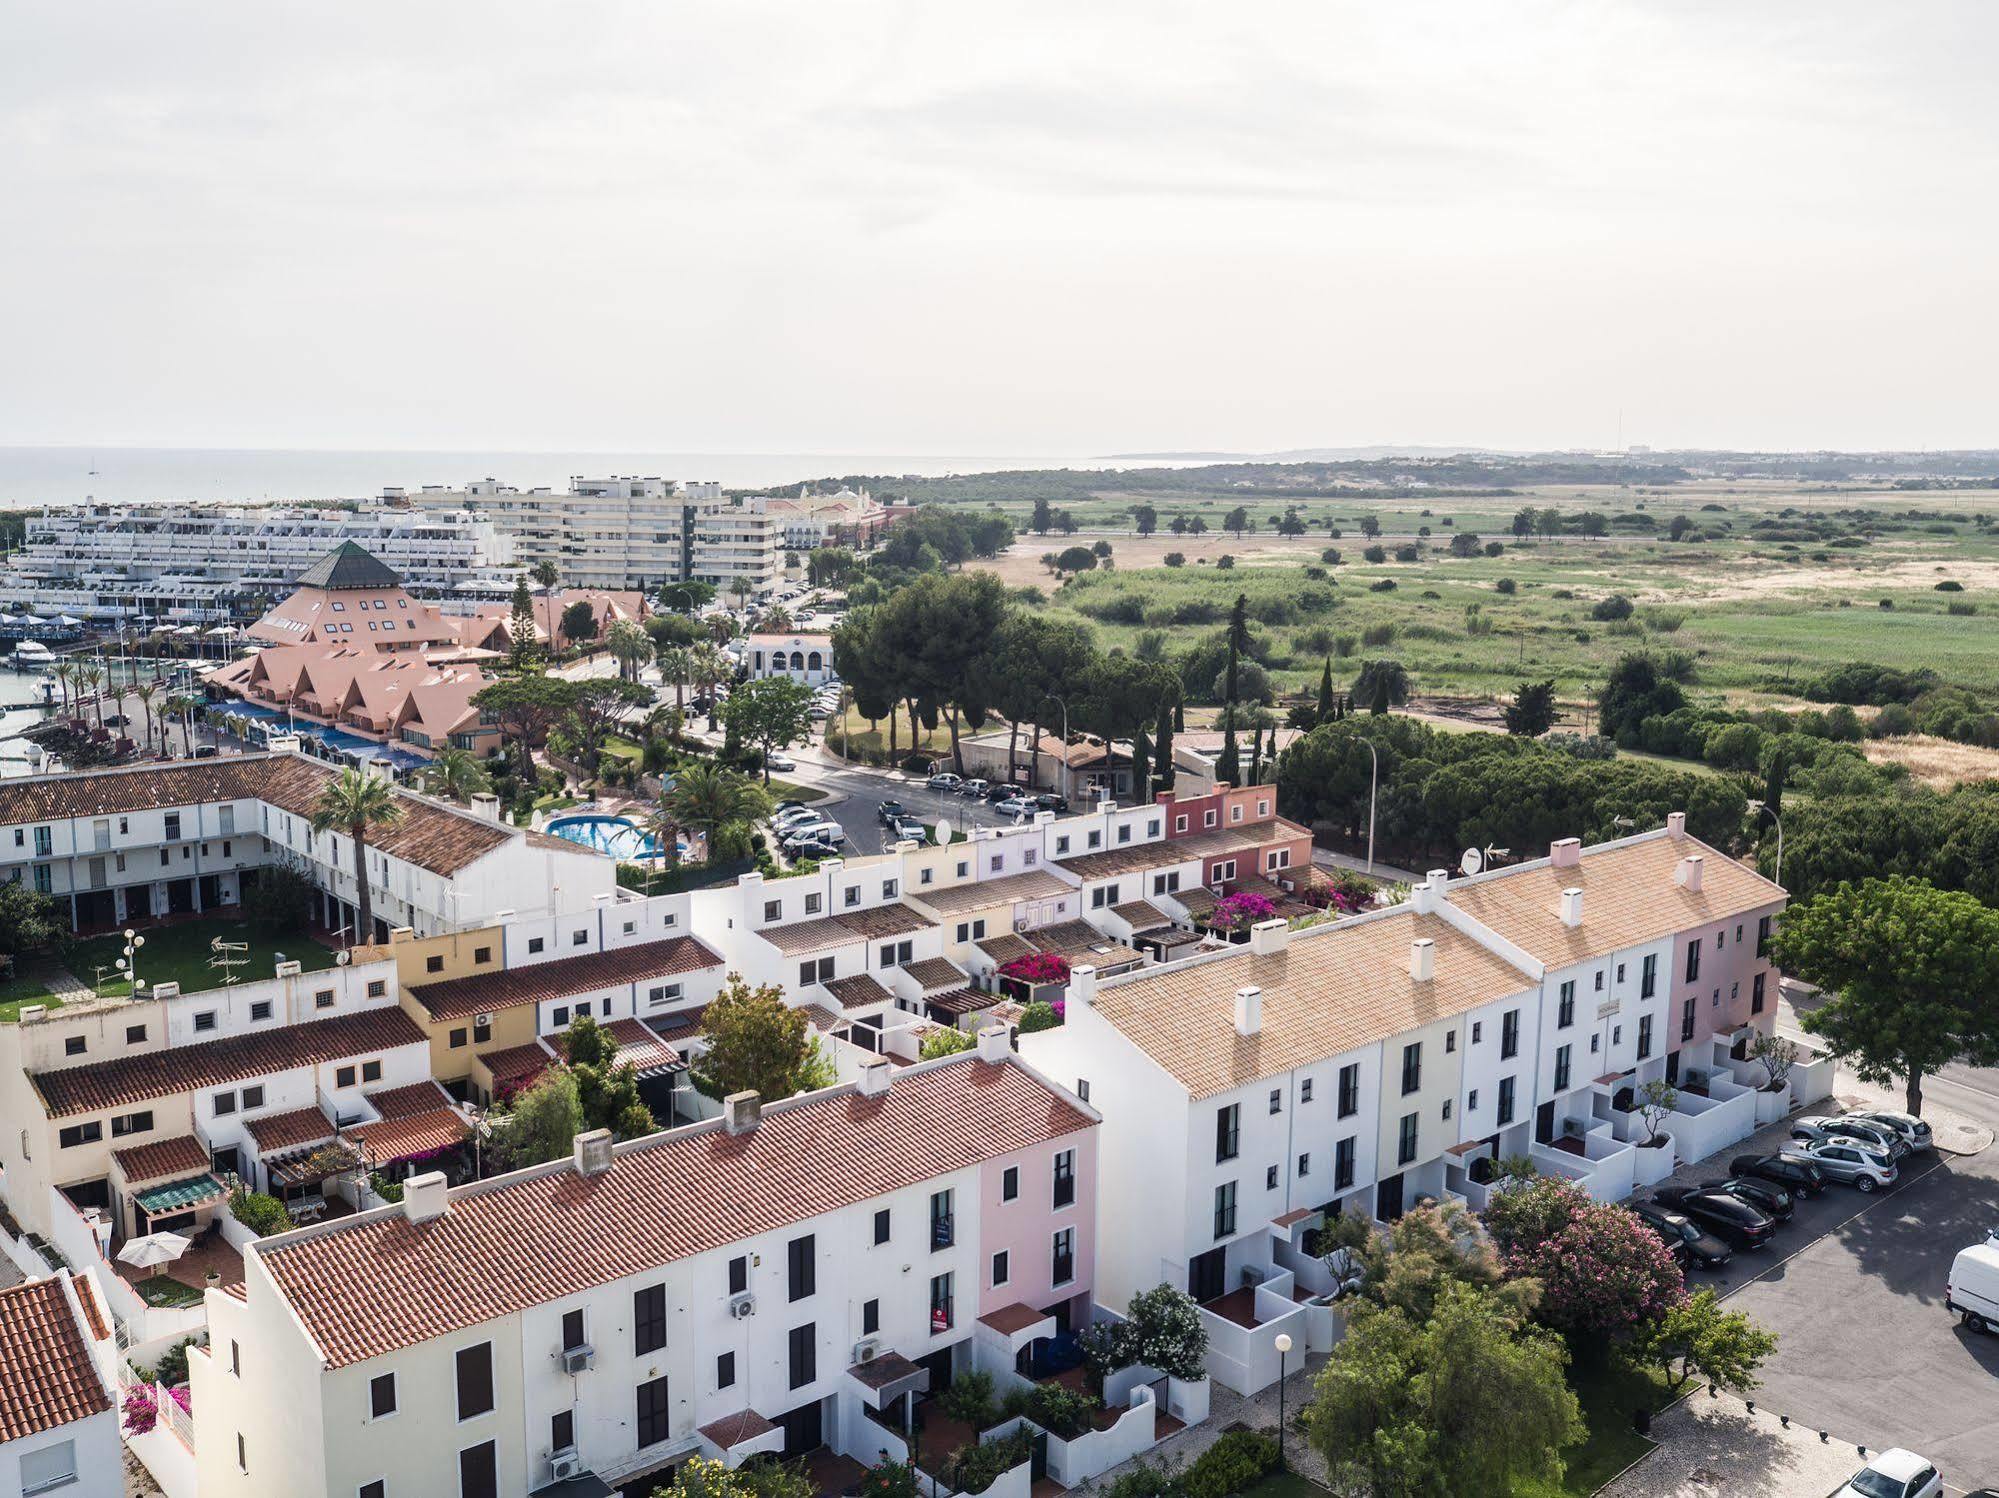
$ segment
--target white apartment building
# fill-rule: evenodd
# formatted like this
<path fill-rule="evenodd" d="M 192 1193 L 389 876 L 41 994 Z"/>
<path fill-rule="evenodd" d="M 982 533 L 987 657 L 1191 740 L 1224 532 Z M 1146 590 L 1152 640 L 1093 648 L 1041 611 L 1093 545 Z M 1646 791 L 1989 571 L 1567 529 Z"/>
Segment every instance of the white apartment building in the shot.
<path fill-rule="evenodd" d="M 60 1272 L 0 1290 L 0 1376 L 7 1394 L 0 1402 L 0 1496 L 12 1498 L 54 1493 L 64 1498 L 123 1498 L 125 1487 L 118 1407 L 120 1350 L 88 1276 Z"/>
<path fill-rule="evenodd" d="M 629 476 L 596 479 L 578 476 L 563 494 L 547 488 L 520 490 L 485 479 L 459 489 L 425 488 L 414 492 L 390 491 L 386 498 L 406 501 L 426 512 L 474 511 L 514 540 L 522 566 L 553 560 L 568 587 L 654 591 L 664 584 L 692 580 L 710 583 L 727 597 L 740 579 L 753 597 L 776 588 L 784 561 L 779 527 L 760 496 L 731 501 L 716 483 Z"/>
<path fill-rule="evenodd" d="M 94 503 L 49 511 L 26 519 L 24 546 L 9 558 L 0 577 L 0 604 L 48 615 L 63 613 L 108 622 L 134 618 L 204 620 L 248 617 L 290 592 L 299 575 L 345 540 L 355 542 L 395 570 L 413 593 L 436 597 L 510 590 L 517 571 L 514 537 L 460 506 L 417 509 L 386 504 L 368 509 L 217 506 L 131 506 Z"/>
<path fill-rule="evenodd" d="M 573 1158 L 448 1191 L 441 1176 L 412 1178 L 402 1204 L 249 1245 L 242 1296 L 209 1295 L 210 1341 L 191 1366 L 203 1498 L 410 1498 L 414 1495 L 514 1498 L 530 1493 L 649 1492 L 691 1455 L 737 1463 L 759 1451 L 801 1456 L 826 1447 L 865 1463 L 908 1451 L 899 1433 L 909 1400 L 975 1365 L 1010 1379 L 1017 1350 L 1087 1318 L 1091 1301 L 1097 1115 L 1010 1055 L 1003 1030 L 991 1029 L 977 1052 L 899 1069 L 877 1059 L 856 1082 L 765 1107 L 748 1092 L 729 1099 L 723 1116 L 613 1147 L 607 1133 L 579 1136 Z"/>

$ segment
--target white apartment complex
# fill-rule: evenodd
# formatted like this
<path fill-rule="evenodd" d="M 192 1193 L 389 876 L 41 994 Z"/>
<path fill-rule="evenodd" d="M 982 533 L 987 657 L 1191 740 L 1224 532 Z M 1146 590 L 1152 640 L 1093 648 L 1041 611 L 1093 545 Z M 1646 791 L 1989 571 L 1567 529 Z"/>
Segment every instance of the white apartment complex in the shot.
<path fill-rule="evenodd" d="M 676 481 L 654 477 L 617 476 L 597 479 L 576 476 L 563 494 L 547 488 L 521 490 L 486 479 L 455 489 L 429 487 L 413 492 L 390 490 L 384 499 L 410 503 L 431 514 L 473 510 L 514 540 L 523 566 L 554 561 L 568 587 L 652 591 L 667 583 L 702 580 L 729 595 L 740 578 L 755 596 L 772 590 L 779 580 L 783 559 L 782 531 L 761 496 L 730 501 L 717 483 Z"/>
<path fill-rule="evenodd" d="M 138 617 L 187 620 L 227 619 L 256 612 L 255 602 L 282 599 L 310 566 L 343 542 L 355 542 L 395 570 L 413 593 L 437 597 L 509 591 L 517 572 L 515 540 L 492 521 L 472 515 L 462 507 L 410 508 L 385 505 L 360 512 L 334 508 L 170 506 L 89 505 L 50 510 L 26 520 L 24 546 L 9 558 L 0 577 L 0 605 L 111 622 Z"/>

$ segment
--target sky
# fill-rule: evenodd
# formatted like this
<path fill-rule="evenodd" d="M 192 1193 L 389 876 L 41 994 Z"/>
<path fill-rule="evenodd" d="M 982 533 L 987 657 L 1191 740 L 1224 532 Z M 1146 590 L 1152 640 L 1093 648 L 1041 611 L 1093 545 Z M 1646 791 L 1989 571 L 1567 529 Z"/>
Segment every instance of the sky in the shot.
<path fill-rule="evenodd" d="M 1991 360 L 1999 339 L 1999 120 L 1988 89 L 1999 6 L 1965 3 L 1275 3 L 683 3 L 294 3 L 12 0 L 0 28 L 0 445 L 1080 454 L 1398 444 L 1570 447 L 1898 448 L 1999 446 Z"/>

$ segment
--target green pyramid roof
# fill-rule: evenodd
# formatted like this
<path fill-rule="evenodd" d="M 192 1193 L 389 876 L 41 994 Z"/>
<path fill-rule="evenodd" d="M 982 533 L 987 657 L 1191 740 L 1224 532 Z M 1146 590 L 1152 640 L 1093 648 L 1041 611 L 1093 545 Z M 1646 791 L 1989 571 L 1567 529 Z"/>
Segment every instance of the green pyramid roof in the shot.
<path fill-rule="evenodd" d="M 306 569 L 297 579 L 297 585 L 333 589 L 371 589 L 400 586 L 402 580 L 392 569 L 354 542 L 347 540 Z"/>

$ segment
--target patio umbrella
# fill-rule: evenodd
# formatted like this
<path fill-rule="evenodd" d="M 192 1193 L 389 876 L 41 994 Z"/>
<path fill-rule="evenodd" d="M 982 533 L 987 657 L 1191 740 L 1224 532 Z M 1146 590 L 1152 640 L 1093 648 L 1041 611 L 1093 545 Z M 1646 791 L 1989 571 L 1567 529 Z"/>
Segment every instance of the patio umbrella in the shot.
<path fill-rule="evenodd" d="M 136 1267 L 153 1268 L 156 1272 L 165 1264 L 175 1261 L 184 1254 L 190 1245 L 190 1238 L 167 1230 L 130 1239 L 117 1253 L 118 1260 Z"/>

